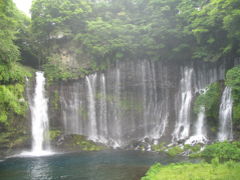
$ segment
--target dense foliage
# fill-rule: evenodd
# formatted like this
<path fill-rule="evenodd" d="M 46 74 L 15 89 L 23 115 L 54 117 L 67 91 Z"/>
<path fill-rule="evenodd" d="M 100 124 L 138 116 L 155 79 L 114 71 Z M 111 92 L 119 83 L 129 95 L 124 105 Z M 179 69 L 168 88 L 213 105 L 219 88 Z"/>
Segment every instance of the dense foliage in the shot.
<path fill-rule="evenodd" d="M 231 69 L 227 72 L 226 79 L 226 85 L 232 88 L 232 94 L 234 102 L 233 107 L 233 117 L 234 123 L 240 124 L 240 66 L 238 66 Z"/>
<path fill-rule="evenodd" d="M 236 0 L 226 0 L 228 1 L 216 0 L 205 1 L 197 0 L 130 0 L 99 1 L 81 0 L 64 0 L 60 1 L 52 0 L 35 0 L 32 9 L 32 21 L 33 33 L 37 43 L 42 63 L 49 63 L 48 67 L 53 64 L 54 55 L 62 51 L 67 48 L 70 54 L 74 54 L 79 60 L 88 61 L 94 60 L 98 64 L 106 63 L 108 64 L 115 60 L 130 59 L 141 59 L 146 58 L 154 60 L 200 59 L 206 61 L 216 61 L 228 55 L 236 56 L 240 54 L 239 40 L 240 32 L 239 28 L 240 20 L 240 2 Z M 73 43 L 67 47 L 59 44 L 68 44 L 69 42 Z M 63 67 L 68 65 L 66 62 Z M 64 79 L 67 76 L 63 75 Z"/>
<path fill-rule="evenodd" d="M 16 8 L 14 4 L 11 0 L 2 0 L 0 4 L 0 27 L 1 31 L 0 32 L 0 44 L 1 42 L 0 51 L 0 95 L 1 99 L 0 106 L 0 122 L 8 123 L 6 121 L 8 118 L 8 114 L 15 113 L 23 116 L 24 109 L 26 109 L 23 98 L 25 77 L 30 76 L 30 74 L 24 67 L 17 63 L 20 57 L 19 47 L 16 44 L 15 40 L 17 40 L 17 35 L 21 34 L 20 32 L 24 24 L 22 21 L 24 19 L 24 15 L 19 12 Z"/>
<path fill-rule="evenodd" d="M 6 149 L 5 153 L 14 147 L 16 147 L 27 141 L 28 137 L 26 131 L 27 127 L 25 121 L 24 123 L 24 118 L 26 114 L 27 107 L 27 103 L 24 98 L 25 82 L 25 78 L 31 75 L 28 69 L 24 67 L 17 62 L 21 59 L 23 49 L 30 46 L 26 42 L 24 34 L 27 30 L 27 24 L 30 25 L 30 20 L 24 15 L 16 9 L 15 4 L 10 0 L 1 0 L 0 3 L 0 67 L 0 138 L 1 150 Z"/>
<path fill-rule="evenodd" d="M 209 159 L 217 158 L 221 160 L 240 160 L 240 142 L 219 142 L 209 145 L 207 145 L 201 154 L 202 157 Z"/>
<path fill-rule="evenodd" d="M 194 112 L 198 114 L 201 109 L 201 107 L 204 107 L 205 109 L 206 115 L 207 117 L 217 119 L 218 117 L 219 107 L 221 96 L 221 88 L 220 83 L 216 82 L 211 84 L 205 89 L 205 90 L 203 93 L 198 96 L 197 97 L 194 104 Z"/>
<path fill-rule="evenodd" d="M 9 116 L 17 114 L 19 115 L 23 115 L 25 114 L 26 106 L 27 105 L 24 99 L 23 94 L 24 90 L 24 86 L 20 84 L 16 84 L 14 85 L 7 85 L 9 86 L 0 85 L 0 100 L 1 98 L 0 105 L 0 110 L 1 108 L 0 115 L 0 122 L 5 124 L 9 124 L 9 121 L 6 120 L 9 119 Z M 13 113 L 15 114 L 12 114 Z"/>
<path fill-rule="evenodd" d="M 200 145 L 190 146 L 192 145 L 185 145 L 183 149 L 177 146 L 172 148 L 169 148 L 167 153 L 171 156 L 176 155 L 183 152 L 183 151 L 187 151 L 191 153 L 189 157 L 200 157 L 207 161 L 212 163 L 201 162 L 196 164 L 190 163 L 181 163 L 166 165 L 165 166 L 158 163 L 150 167 L 146 174 L 141 180 L 168 179 L 181 179 L 185 180 L 212 179 L 221 179 L 219 180 L 235 179 L 239 176 L 238 167 L 239 169 L 240 151 L 240 142 L 236 141 L 234 142 L 230 142 L 224 141 L 226 142 L 218 142 L 208 145 L 207 144 L 203 150 L 204 151 L 200 151 L 201 147 Z M 155 146 L 154 151 L 166 151 L 167 149 L 162 143 L 161 145 Z"/>
<path fill-rule="evenodd" d="M 16 17 L 16 11 L 15 6 L 11 0 L 1 0 L 0 7 L 0 30 L 1 28 L 0 35 L 0 42 L 1 46 L 0 47 L 0 66 L 9 64 L 18 60 L 19 56 L 19 52 L 17 47 L 13 42 L 15 37 L 17 24 Z"/>

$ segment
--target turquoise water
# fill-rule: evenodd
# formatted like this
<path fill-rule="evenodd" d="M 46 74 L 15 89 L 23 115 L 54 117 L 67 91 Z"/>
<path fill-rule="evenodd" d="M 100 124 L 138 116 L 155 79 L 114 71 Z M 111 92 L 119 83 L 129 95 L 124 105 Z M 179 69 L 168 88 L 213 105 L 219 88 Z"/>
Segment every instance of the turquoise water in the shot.
<path fill-rule="evenodd" d="M 66 154 L 60 154 L 52 156 L 40 157 L 16 157 L 7 159 L 4 161 L 0 162 L 0 179 L 5 180 L 56 180 L 60 179 L 73 180 L 136 180 L 143 176 L 147 170 L 153 163 L 158 162 L 165 164 L 169 164 L 167 163 L 182 161 L 188 159 L 180 158 L 171 158 L 165 154 L 151 153 L 131 151 L 104 151 L 100 152 L 86 152 Z"/>

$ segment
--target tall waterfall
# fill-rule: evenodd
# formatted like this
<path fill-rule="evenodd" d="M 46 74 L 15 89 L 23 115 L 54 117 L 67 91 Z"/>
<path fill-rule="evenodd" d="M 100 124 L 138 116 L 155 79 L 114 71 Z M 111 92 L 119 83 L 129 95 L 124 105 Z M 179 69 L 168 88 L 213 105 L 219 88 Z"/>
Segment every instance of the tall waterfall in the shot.
<path fill-rule="evenodd" d="M 121 146 L 122 141 L 121 138 L 122 134 L 121 113 L 121 108 L 120 110 L 121 104 L 121 73 L 119 68 L 118 66 L 115 72 L 115 76 L 114 93 L 114 106 L 115 106 L 113 110 L 113 117 L 114 123 L 113 127 L 115 132 L 114 134 L 115 144 L 116 142 L 115 146 Z"/>
<path fill-rule="evenodd" d="M 96 80 L 97 74 L 92 74 L 94 75 L 87 76 L 86 79 L 88 91 L 88 114 L 89 120 L 88 131 L 89 135 L 88 135 L 91 140 L 97 140 L 98 138 L 97 128 L 96 115 L 96 104 L 95 100 L 96 90 Z"/>
<path fill-rule="evenodd" d="M 220 108 L 219 111 L 219 122 L 220 126 L 219 130 L 218 139 L 220 141 L 229 140 L 233 138 L 232 131 L 232 111 L 233 101 L 231 95 L 231 88 L 227 87 L 225 87 L 225 88 L 222 95 Z"/>
<path fill-rule="evenodd" d="M 40 156 L 47 155 L 51 154 L 50 147 L 49 136 L 49 132 L 48 111 L 48 100 L 45 95 L 45 80 L 43 72 L 36 72 L 36 83 L 34 95 L 33 103 L 30 103 L 31 116 L 32 122 L 32 148 L 31 152 L 25 152 L 21 154 L 23 155 Z"/>
<path fill-rule="evenodd" d="M 178 96 L 179 100 L 177 103 L 178 114 L 177 115 L 177 120 L 173 134 L 173 142 L 186 139 L 189 135 L 190 131 L 190 119 L 192 96 L 193 98 L 192 89 L 192 79 L 193 69 L 191 68 L 186 67 L 182 69 L 182 78 L 180 84 L 179 94 Z"/>
<path fill-rule="evenodd" d="M 99 96 L 100 100 L 99 104 L 100 108 L 99 122 L 99 141 L 105 144 L 107 144 L 108 129 L 107 116 L 107 103 L 106 86 L 106 82 L 105 75 L 103 74 L 101 74 L 100 85 L 100 92 Z"/>

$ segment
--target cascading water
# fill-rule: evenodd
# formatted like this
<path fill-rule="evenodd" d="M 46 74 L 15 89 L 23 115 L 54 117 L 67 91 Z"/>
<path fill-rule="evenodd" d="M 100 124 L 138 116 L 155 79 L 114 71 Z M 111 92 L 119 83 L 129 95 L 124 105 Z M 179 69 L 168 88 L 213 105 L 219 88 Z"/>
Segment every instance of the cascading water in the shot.
<path fill-rule="evenodd" d="M 164 86 L 168 79 L 167 76 L 168 73 L 166 67 L 160 66 L 159 68 L 159 72 L 161 72 L 160 77 L 156 77 L 155 67 L 154 63 L 151 63 L 152 68 L 152 76 L 151 76 L 153 80 L 152 87 L 153 102 L 149 103 L 150 107 L 148 112 L 149 114 L 148 118 L 151 117 L 154 121 L 155 127 L 153 128 L 152 129 L 148 135 L 148 137 L 155 140 L 159 140 L 164 134 L 168 123 L 169 114 L 168 107 L 169 94 L 167 90 L 166 90 Z M 159 80 L 163 83 L 162 87 L 160 86 L 162 89 L 161 93 L 159 94 L 160 98 L 158 98 L 157 83 L 157 79 L 161 79 Z"/>
<path fill-rule="evenodd" d="M 197 120 L 194 127 L 194 135 L 189 138 L 185 143 L 186 144 L 190 144 L 194 145 L 195 144 L 200 143 L 204 144 L 207 143 L 208 140 L 207 137 L 205 125 L 205 108 L 203 107 L 201 107 L 199 112 L 198 115 Z"/>
<path fill-rule="evenodd" d="M 233 138 L 232 131 L 232 111 L 233 101 L 231 95 L 231 88 L 229 87 L 225 87 L 225 88 L 222 95 L 220 107 L 219 112 L 219 128 L 218 139 L 219 141 L 230 140 Z"/>
<path fill-rule="evenodd" d="M 115 136 L 114 135 L 115 143 L 115 147 L 121 146 L 121 138 L 122 134 L 121 129 L 122 131 L 121 122 L 121 114 L 120 110 L 121 102 L 120 100 L 121 96 L 121 73 L 119 68 L 117 66 L 117 69 L 115 73 L 115 77 L 114 94 L 114 107 L 115 105 L 113 112 L 114 124 Z"/>
<path fill-rule="evenodd" d="M 103 74 L 101 74 L 100 81 L 100 92 L 99 96 L 100 100 L 99 104 L 100 108 L 99 124 L 99 141 L 105 144 L 107 144 L 108 140 L 107 139 L 108 131 L 107 114 L 107 107 L 106 86 L 106 82 L 105 75 Z"/>
<path fill-rule="evenodd" d="M 168 84 L 167 72 L 168 74 L 167 68 L 163 67 L 161 68 L 163 69 L 156 72 L 157 69 L 155 63 L 147 61 L 141 61 L 136 64 L 132 63 L 126 64 L 118 64 L 115 69 L 111 69 L 103 73 L 96 73 L 85 78 L 85 84 L 82 80 L 69 83 L 66 87 L 61 85 L 60 92 L 61 113 L 60 117 L 64 126 L 64 130 L 65 134 L 79 134 L 87 136 L 89 139 L 115 147 L 123 146 L 136 139 L 140 141 L 145 138 L 154 139 L 159 139 L 164 135 L 168 122 L 169 114 L 168 110 L 169 102 L 169 91 L 167 88 Z M 161 79 L 157 81 L 158 77 Z M 158 92 L 157 88 L 160 88 Z"/>
<path fill-rule="evenodd" d="M 141 142 L 145 143 L 162 142 L 160 141 L 169 142 L 172 140 L 174 143 L 188 139 L 192 136 L 199 141 L 203 142 L 207 141 L 207 129 L 205 126 L 205 111 L 203 110 L 198 113 L 196 121 L 194 121 L 191 105 L 194 97 L 198 94 L 204 92 L 206 87 L 213 82 L 224 79 L 225 66 L 218 66 L 208 67 L 207 64 L 196 66 L 182 66 L 182 68 L 161 62 L 141 61 L 131 61 L 127 62 L 118 62 L 115 67 L 108 69 L 104 72 L 89 75 L 84 79 L 68 82 L 62 82 L 59 90 L 61 114 L 58 116 L 62 122 L 65 134 L 78 134 L 83 135 L 95 141 L 100 142 L 115 147 L 125 147 L 132 143 Z M 178 83 L 180 75 L 181 79 L 180 83 Z"/>
<path fill-rule="evenodd" d="M 21 154 L 23 155 L 38 156 L 49 155 L 53 153 L 50 150 L 50 146 L 49 137 L 48 132 L 49 134 L 48 110 L 48 100 L 45 96 L 45 87 L 44 89 L 45 84 L 45 80 L 43 72 L 36 72 L 36 83 L 33 104 L 30 103 L 31 116 L 32 122 L 32 148 L 31 152 L 25 152 Z"/>
<path fill-rule="evenodd" d="M 95 100 L 96 92 L 96 82 L 97 74 L 92 74 L 94 75 L 87 76 L 86 79 L 88 91 L 88 115 L 89 119 L 88 132 L 89 133 L 88 135 L 89 139 L 94 140 L 96 141 L 98 138 L 97 128 L 96 115 L 96 98 Z"/>
<path fill-rule="evenodd" d="M 224 79 L 225 75 L 225 68 L 224 64 L 220 66 L 217 69 L 216 67 L 210 68 L 207 67 L 207 64 L 202 64 L 200 68 L 195 69 L 193 76 L 194 78 L 193 89 L 195 94 L 203 94 L 207 92 L 208 90 L 207 86 L 219 80 Z M 185 144 L 190 144 L 194 145 L 195 144 L 200 143 L 204 144 L 208 142 L 207 132 L 205 124 L 205 107 L 202 106 L 199 111 L 198 115 L 197 116 L 197 120 L 194 125 L 193 133 L 190 137 L 190 138 L 185 141 Z"/>
<path fill-rule="evenodd" d="M 188 136 L 189 138 L 190 126 L 190 122 L 191 104 L 193 95 L 192 92 L 192 79 L 193 69 L 191 68 L 186 67 L 182 69 L 182 78 L 180 84 L 179 98 L 179 102 L 177 102 L 177 107 L 178 111 L 177 116 L 177 121 L 175 127 L 175 129 L 172 135 L 173 137 L 173 142 L 175 142 L 186 139 Z"/>

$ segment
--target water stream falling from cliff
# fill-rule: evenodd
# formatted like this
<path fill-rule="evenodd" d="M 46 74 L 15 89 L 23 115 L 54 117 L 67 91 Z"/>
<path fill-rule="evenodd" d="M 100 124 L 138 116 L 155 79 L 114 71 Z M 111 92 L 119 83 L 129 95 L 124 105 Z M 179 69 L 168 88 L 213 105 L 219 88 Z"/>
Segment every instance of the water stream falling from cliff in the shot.
<path fill-rule="evenodd" d="M 207 143 L 208 140 L 207 137 L 206 129 L 205 124 L 205 108 L 202 106 L 200 109 L 199 113 L 198 114 L 196 123 L 194 125 L 194 132 L 193 136 L 192 136 L 184 143 L 187 144 L 191 144 L 193 145 L 199 143 L 203 143 L 203 144 Z"/>
<path fill-rule="evenodd" d="M 191 68 L 186 67 L 181 70 L 182 78 L 180 83 L 180 87 L 178 97 L 177 107 L 178 111 L 177 116 L 177 120 L 173 134 L 173 140 L 174 142 L 186 139 L 189 135 L 190 129 L 190 122 L 191 104 L 193 96 L 192 87 L 192 81 L 193 69 Z"/>
<path fill-rule="evenodd" d="M 106 86 L 106 82 L 105 75 L 103 74 L 101 74 L 100 81 L 100 93 L 98 94 L 99 102 L 99 109 L 100 113 L 99 114 L 99 138 L 98 136 L 99 141 L 105 144 L 107 144 L 108 140 L 107 141 L 108 131 L 107 114 L 107 103 Z"/>
<path fill-rule="evenodd" d="M 48 155 L 52 154 L 50 147 L 49 136 L 49 132 L 48 111 L 48 100 L 45 95 L 45 82 L 44 73 L 42 72 L 36 72 L 36 84 L 34 92 L 33 102 L 28 104 L 30 104 L 30 105 L 32 124 L 32 148 L 31 152 L 23 152 L 22 155 L 39 156 Z"/>
<path fill-rule="evenodd" d="M 115 145 L 116 147 L 121 146 L 122 141 L 121 137 L 122 135 L 122 131 L 121 114 L 121 109 L 120 111 L 121 105 L 121 73 L 119 68 L 118 66 L 115 72 L 115 76 L 114 93 L 114 107 L 115 105 L 113 112 L 113 121 L 114 121 L 113 125 L 115 133 L 114 140 L 115 138 Z"/>
<path fill-rule="evenodd" d="M 61 115 L 59 115 L 65 134 L 76 134 L 83 135 L 92 140 L 114 147 L 128 147 L 129 144 L 140 147 L 139 142 L 143 143 L 174 142 L 184 142 L 190 139 L 200 142 L 205 142 L 209 139 L 214 138 L 217 134 L 208 133 L 209 129 L 205 125 L 205 110 L 200 111 L 199 114 L 195 115 L 192 107 L 194 98 L 198 95 L 207 91 L 207 87 L 212 83 L 224 79 L 226 69 L 225 65 L 209 66 L 209 64 L 191 65 L 174 66 L 161 62 L 156 62 L 144 60 L 142 61 L 117 62 L 115 66 L 104 71 L 88 75 L 85 79 L 81 79 L 69 82 L 62 82 L 59 90 Z"/>
<path fill-rule="evenodd" d="M 96 82 L 97 74 L 93 74 L 91 75 L 86 77 L 87 86 L 88 90 L 88 112 L 89 122 L 88 127 L 89 139 L 94 140 L 96 141 L 98 138 L 97 128 L 96 115 L 96 103 L 95 99 L 96 93 Z"/>
<path fill-rule="evenodd" d="M 231 88 L 227 87 L 226 87 L 225 88 L 222 95 L 220 107 L 219 112 L 219 128 L 218 139 L 219 141 L 230 140 L 233 138 L 232 131 L 232 111 L 233 101 L 231 95 Z"/>

